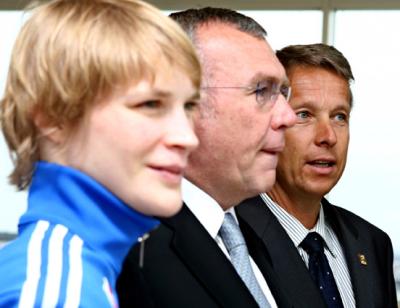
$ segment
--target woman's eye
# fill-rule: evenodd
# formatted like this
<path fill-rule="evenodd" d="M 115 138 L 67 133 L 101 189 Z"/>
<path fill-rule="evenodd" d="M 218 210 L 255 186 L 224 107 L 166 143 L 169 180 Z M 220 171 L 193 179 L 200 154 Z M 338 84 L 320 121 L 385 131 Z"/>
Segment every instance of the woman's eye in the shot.
<path fill-rule="evenodd" d="M 198 108 L 199 104 L 198 102 L 194 101 L 188 101 L 190 102 L 186 102 L 184 106 L 185 110 L 190 111 L 192 111 Z"/>
<path fill-rule="evenodd" d="M 157 100 L 147 100 L 149 101 L 145 101 L 138 105 L 141 107 L 150 108 L 152 109 L 157 108 L 161 106 L 161 101 Z"/>

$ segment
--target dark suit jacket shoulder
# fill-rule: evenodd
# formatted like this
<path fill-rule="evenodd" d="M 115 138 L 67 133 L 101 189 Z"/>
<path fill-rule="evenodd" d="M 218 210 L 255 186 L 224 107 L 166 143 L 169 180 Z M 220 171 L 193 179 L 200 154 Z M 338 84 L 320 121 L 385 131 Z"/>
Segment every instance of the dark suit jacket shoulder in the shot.
<path fill-rule="evenodd" d="M 151 233 L 145 243 L 143 268 L 139 267 L 139 257 L 140 251 L 139 246 L 133 247 L 125 261 L 122 272 L 118 280 L 117 289 L 121 307 L 163 307 L 184 308 L 241 307 L 257 307 L 257 304 L 229 261 L 214 240 L 186 206 L 173 218 L 163 219 L 160 227 Z"/>
<path fill-rule="evenodd" d="M 359 307 L 397 307 L 396 292 L 393 271 L 393 250 L 391 241 L 388 235 L 383 231 L 357 215 L 345 209 L 331 204 L 324 198 L 322 202 L 324 208 L 325 214 L 329 222 L 333 227 L 342 245 L 345 254 L 351 277 L 357 305 Z"/>
<path fill-rule="evenodd" d="M 346 210 L 331 204 L 325 198 L 322 203 L 325 215 L 338 237 L 344 251 L 353 286 L 357 307 L 368 308 L 393 308 L 397 307 L 396 298 L 396 293 L 393 274 L 393 252 L 391 242 L 387 234 L 358 216 Z M 296 248 L 286 232 L 277 219 L 264 203 L 260 196 L 246 200 L 237 207 L 237 214 L 240 224 L 251 254 L 256 262 L 264 255 L 263 259 L 269 261 L 269 267 L 261 267 L 267 281 L 270 276 L 275 277 L 280 289 L 285 289 L 291 301 L 296 303 L 296 307 L 325 307 L 321 295 L 311 279 L 307 269 Z"/>

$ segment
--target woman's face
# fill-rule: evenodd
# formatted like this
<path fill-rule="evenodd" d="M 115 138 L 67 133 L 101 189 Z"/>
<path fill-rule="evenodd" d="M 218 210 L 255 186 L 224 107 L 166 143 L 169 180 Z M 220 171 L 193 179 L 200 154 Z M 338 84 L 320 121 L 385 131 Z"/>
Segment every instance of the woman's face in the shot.
<path fill-rule="evenodd" d="M 179 70 L 170 68 L 169 72 L 160 72 L 153 83 L 144 80 L 132 86 L 114 92 L 109 96 L 102 98 L 88 110 L 84 119 L 73 131 L 71 138 L 66 142 L 61 163 L 78 169 L 93 177 L 130 206 L 140 212 L 148 215 L 171 216 L 181 208 L 181 181 L 187 162 L 189 153 L 198 145 L 198 140 L 193 131 L 192 116 L 197 109 L 198 92 L 186 74 Z"/>

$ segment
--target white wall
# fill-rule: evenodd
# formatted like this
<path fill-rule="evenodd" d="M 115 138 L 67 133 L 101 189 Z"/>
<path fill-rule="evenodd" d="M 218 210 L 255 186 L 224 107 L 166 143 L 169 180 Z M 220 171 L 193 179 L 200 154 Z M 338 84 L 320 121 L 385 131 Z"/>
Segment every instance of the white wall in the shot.
<path fill-rule="evenodd" d="M 337 11 L 334 45 L 343 52 L 351 64 L 355 78 L 354 91 L 355 96 L 353 109 L 350 122 L 351 136 L 348 162 L 345 173 L 339 183 L 330 194 L 331 201 L 356 213 L 385 231 L 391 236 L 396 254 L 400 257 L 400 200 L 398 190 L 400 186 L 400 100 L 398 95 L 400 79 L 400 40 L 394 35 L 400 28 L 400 11 Z"/>
<path fill-rule="evenodd" d="M 2 134 L 0 134 L 0 232 L 8 232 L 15 233 L 17 229 L 17 222 L 19 217 L 26 207 L 26 192 L 16 193 L 15 189 L 7 183 L 7 176 L 10 172 L 12 167 L 11 161 L 9 157 L 7 148 Z M 7 12 L 0 12 L 0 27 L 2 31 L 0 42 L 0 92 L 2 96 L 8 69 L 8 65 L 12 47 L 16 36 L 23 22 L 24 17 L 22 13 L 17 11 L 9 11 Z"/>

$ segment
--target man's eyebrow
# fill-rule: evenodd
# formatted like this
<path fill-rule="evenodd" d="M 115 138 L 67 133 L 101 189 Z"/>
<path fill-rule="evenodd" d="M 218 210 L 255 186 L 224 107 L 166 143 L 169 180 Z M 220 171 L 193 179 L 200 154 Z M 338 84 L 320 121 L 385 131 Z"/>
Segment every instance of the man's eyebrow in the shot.
<path fill-rule="evenodd" d="M 284 79 L 282 83 L 282 85 L 290 87 L 288 86 L 292 86 L 291 85 L 290 81 L 286 75 L 285 75 Z"/>
<path fill-rule="evenodd" d="M 280 79 L 273 76 L 268 75 L 264 73 L 258 72 L 260 73 L 256 73 L 250 80 L 249 84 L 250 86 L 254 86 L 258 84 L 259 82 L 264 81 L 268 81 L 287 86 L 291 85 L 288 79 L 286 75 L 283 80 Z"/>
<path fill-rule="evenodd" d="M 344 101 L 338 105 L 333 109 L 336 111 L 341 110 L 345 110 L 347 112 L 351 112 L 351 107 L 348 101 Z"/>

